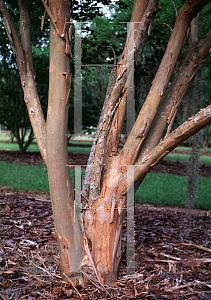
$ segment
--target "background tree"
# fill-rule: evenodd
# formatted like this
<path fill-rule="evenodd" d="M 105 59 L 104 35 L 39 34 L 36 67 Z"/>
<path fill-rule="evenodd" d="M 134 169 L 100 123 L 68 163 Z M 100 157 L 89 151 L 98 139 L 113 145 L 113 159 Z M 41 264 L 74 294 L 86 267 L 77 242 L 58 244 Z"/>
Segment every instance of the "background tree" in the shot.
<path fill-rule="evenodd" d="M 133 61 L 139 62 L 138 55 L 157 13 L 160 9 L 157 0 L 151 1 L 135 0 L 132 13 L 131 20 L 134 24 L 134 42 L 132 34 L 127 40 L 117 63 L 112 70 L 105 99 L 82 185 L 82 198 L 84 207 L 83 218 L 83 247 L 92 267 L 96 272 L 97 278 L 102 282 L 112 283 L 117 279 L 119 261 L 121 254 L 121 239 L 122 227 L 125 211 L 127 196 L 134 184 L 138 187 L 151 168 L 177 146 L 211 122 L 211 105 L 204 108 L 173 131 L 170 131 L 180 103 L 184 94 L 202 63 L 208 55 L 211 47 L 211 32 L 192 46 L 177 70 L 175 70 L 187 31 L 192 20 L 209 1 L 205 0 L 186 1 L 179 10 L 165 51 L 145 101 L 128 136 L 123 148 L 118 153 L 118 146 L 125 119 L 126 108 L 129 104 L 127 95 L 129 83 L 133 75 Z M 61 272 L 64 277 L 72 276 L 74 272 L 80 271 L 82 261 L 76 259 L 81 250 L 80 243 L 80 222 L 74 222 L 74 189 L 68 169 L 67 136 L 68 111 L 69 107 L 71 34 L 72 27 L 70 21 L 71 1 L 51 0 L 48 7 L 44 0 L 42 2 L 51 20 L 50 25 L 50 50 L 49 85 L 47 119 L 46 123 L 43 115 L 35 82 L 30 31 L 30 10 L 32 1 L 18 0 L 20 15 L 20 23 L 19 34 L 3 0 L 0 0 L 1 17 L 14 52 L 19 70 L 24 97 L 35 136 L 42 156 L 47 166 L 54 220 L 60 256 L 60 264 Z M 127 165 L 134 166 L 134 174 L 127 179 Z M 88 9 L 91 13 L 97 9 Z M 87 2 L 82 8 L 86 8 Z"/>

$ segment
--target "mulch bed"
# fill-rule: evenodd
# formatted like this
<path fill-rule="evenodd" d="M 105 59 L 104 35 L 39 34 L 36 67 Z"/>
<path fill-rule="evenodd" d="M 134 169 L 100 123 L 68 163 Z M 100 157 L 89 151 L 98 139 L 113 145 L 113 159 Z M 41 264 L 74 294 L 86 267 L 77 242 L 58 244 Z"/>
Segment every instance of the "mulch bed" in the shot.
<path fill-rule="evenodd" d="M 124 225 L 122 243 L 122 253 L 120 265 L 118 282 L 112 287 L 105 287 L 111 296 L 96 286 L 97 282 L 91 283 L 85 288 L 79 285 L 73 286 L 71 282 L 62 282 L 59 271 L 59 259 L 49 194 L 29 192 L 15 192 L 2 187 L 0 191 L 0 299 L 11 300 L 56 299 L 161 299 L 174 299 L 207 300 L 211 299 L 211 212 L 196 210 L 190 211 L 188 216 L 186 209 L 171 207 L 157 207 L 153 205 L 136 203 L 135 210 L 135 246 L 136 250 L 135 261 L 137 278 L 125 279 L 127 262 L 126 261 L 126 251 L 127 247 L 126 238 L 126 221 Z M 39 153 L 33 153 L 22 154 L 12 151 L 0 151 L 0 161 L 34 165 L 43 163 Z M 87 154 L 69 154 L 69 164 L 86 164 Z M 176 172 L 184 172 L 184 166 L 177 168 L 167 162 L 160 169 L 166 170 L 170 168 Z"/>
<path fill-rule="evenodd" d="M 136 257 L 135 255 L 137 279 L 121 279 L 126 273 L 126 222 L 124 225 L 122 255 L 119 272 L 119 280 L 115 286 L 107 289 L 111 296 L 107 296 L 105 292 L 97 288 L 91 283 L 85 288 L 78 286 L 73 287 L 71 283 L 62 282 L 59 272 L 59 259 L 54 228 L 50 199 L 48 194 L 31 193 L 7 191 L 2 189 L 0 195 L 0 298 L 4 300 L 29 299 L 193 299 L 211 299 L 211 218 L 208 212 L 196 210 L 192 212 L 191 219 L 187 218 L 185 209 L 166 207 L 157 207 L 146 204 L 136 204 L 135 213 Z"/>

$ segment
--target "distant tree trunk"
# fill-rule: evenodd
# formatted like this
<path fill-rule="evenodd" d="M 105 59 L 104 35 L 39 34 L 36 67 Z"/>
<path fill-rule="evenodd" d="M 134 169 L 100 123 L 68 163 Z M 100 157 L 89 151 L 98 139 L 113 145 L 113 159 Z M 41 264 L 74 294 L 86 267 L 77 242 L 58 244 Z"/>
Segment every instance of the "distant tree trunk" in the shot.
<path fill-rule="evenodd" d="M 9 133 L 10 143 L 13 143 L 14 141 L 14 134 L 10 131 Z"/>
<path fill-rule="evenodd" d="M 191 137 L 189 143 L 192 149 L 190 157 L 188 164 L 187 172 L 187 193 L 186 206 L 188 210 L 188 215 L 190 218 L 190 209 L 193 209 L 196 200 L 197 194 L 199 170 L 199 159 L 201 144 L 202 137 L 201 132 L 197 132 L 196 134 Z M 191 106 L 191 115 L 197 113 L 201 108 L 201 87 L 202 89 L 201 80 L 201 73 L 200 71 L 195 75 L 194 85 L 194 93 L 192 93 Z M 199 13 L 191 22 L 190 38 L 189 47 L 193 47 L 193 45 L 197 43 L 198 39 L 198 29 Z"/>

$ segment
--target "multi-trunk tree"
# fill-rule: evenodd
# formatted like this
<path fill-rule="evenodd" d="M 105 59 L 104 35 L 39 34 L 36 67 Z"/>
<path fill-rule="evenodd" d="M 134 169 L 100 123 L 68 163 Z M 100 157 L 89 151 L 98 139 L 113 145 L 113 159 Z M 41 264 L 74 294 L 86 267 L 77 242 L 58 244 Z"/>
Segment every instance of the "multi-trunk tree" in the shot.
<path fill-rule="evenodd" d="M 118 267 L 121 255 L 121 234 L 127 198 L 130 188 L 139 186 L 150 169 L 177 146 L 211 122 L 211 105 L 204 108 L 173 131 L 171 131 L 172 124 L 183 96 L 199 68 L 210 52 L 211 46 L 211 31 L 201 40 L 192 45 L 179 68 L 175 71 L 175 66 L 188 29 L 192 20 L 209 1 L 205 0 L 186 1 L 178 12 L 175 22 L 166 50 L 151 86 L 149 93 L 141 110 L 138 115 L 123 147 L 119 153 L 118 147 L 127 109 L 131 103 L 127 103 L 129 90 L 127 88 L 133 80 L 133 66 L 138 60 L 138 54 L 160 8 L 159 1 L 135 0 L 131 20 L 132 28 L 116 66 L 112 69 L 105 99 L 82 185 L 82 201 L 85 208 L 83 212 L 82 242 L 84 251 L 83 255 L 88 257 L 90 266 L 95 269 L 98 279 L 103 282 L 111 283 L 116 280 L 118 273 Z M 47 119 L 45 123 L 40 103 L 35 80 L 31 47 L 30 16 L 30 6 L 33 1 L 25 0 L 18 0 L 20 16 L 20 23 L 19 34 L 3 0 L 0 0 L 0 9 L 3 23 L 15 55 L 20 75 L 25 101 L 38 145 L 43 158 L 47 166 L 54 220 L 60 256 L 60 269 L 64 277 L 73 276 L 81 267 L 82 261 L 76 259 L 76 254 L 80 252 L 80 223 L 74 222 L 74 187 L 71 180 L 68 166 L 67 139 L 67 127 L 71 74 L 70 65 L 71 39 L 72 25 L 70 21 L 71 1 L 53 0 L 46 1 L 41 0 L 50 19 L 50 41 L 49 86 Z M 134 174 L 128 177 L 127 166 L 134 166 Z M 76 193 L 76 197 L 81 196 Z"/>

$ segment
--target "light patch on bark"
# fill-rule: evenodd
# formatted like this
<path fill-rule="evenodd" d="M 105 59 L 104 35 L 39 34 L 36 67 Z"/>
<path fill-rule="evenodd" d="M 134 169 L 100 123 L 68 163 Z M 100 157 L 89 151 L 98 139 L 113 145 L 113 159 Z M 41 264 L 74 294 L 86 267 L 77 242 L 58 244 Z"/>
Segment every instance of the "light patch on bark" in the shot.
<path fill-rule="evenodd" d="M 52 59 L 50 59 L 49 73 L 50 72 L 55 72 L 55 67 Z"/>
<path fill-rule="evenodd" d="M 52 109 L 51 106 L 48 106 L 48 115 L 50 115 Z"/>

